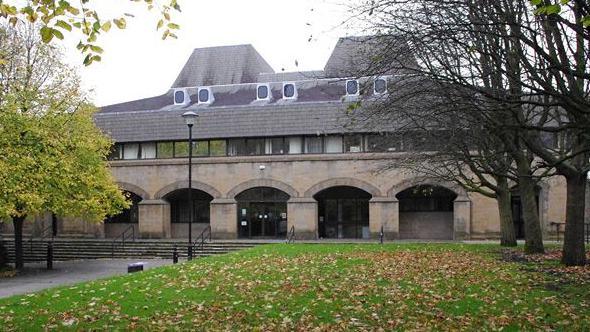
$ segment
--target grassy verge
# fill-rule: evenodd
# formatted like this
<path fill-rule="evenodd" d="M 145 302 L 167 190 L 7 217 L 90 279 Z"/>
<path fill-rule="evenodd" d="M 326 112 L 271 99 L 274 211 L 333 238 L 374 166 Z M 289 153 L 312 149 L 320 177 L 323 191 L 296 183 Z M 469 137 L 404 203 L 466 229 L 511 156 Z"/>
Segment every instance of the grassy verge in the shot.
<path fill-rule="evenodd" d="M 176 266 L 169 266 L 129 275 L 0 300 L 0 329 L 13 330 L 66 329 L 161 329 L 234 330 L 255 329 L 259 330 L 312 329 L 326 330 L 429 329 L 514 330 L 529 329 L 590 330 L 590 267 L 567 269 L 557 265 L 553 254 L 535 258 L 509 259 L 519 254 L 501 255 L 499 247 L 487 245 L 444 244 L 324 245 L 278 244 L 263 246 L 227 255 L 204 258 Z"/>

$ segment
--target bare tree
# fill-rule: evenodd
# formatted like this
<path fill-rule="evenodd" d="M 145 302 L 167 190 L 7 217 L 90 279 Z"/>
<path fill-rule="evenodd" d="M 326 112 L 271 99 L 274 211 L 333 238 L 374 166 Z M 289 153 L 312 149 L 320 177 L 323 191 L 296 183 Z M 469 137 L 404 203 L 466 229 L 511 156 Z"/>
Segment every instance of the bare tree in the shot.
<path fill-rule="evenodd" d="M 440 86 L 445 85 L 470 91 L 461 102 L 479 110 L 481 124 L 503 144 L 502 150 L 512 159 L 523 201 L 523 212 L 526 224 L 527 252 L 542 252 L 541 232 L 534 191 L 536 174 L 548 175 L 553 170 L 565 177 L 568 186 L 565 241 L 562 261 L 568 265 L 585 264 L 583 233 L 584 195 L 589 164 L 590 107 L 588 96 L 588 29 L 582 26 L 582 19 L 588 15 L 588 3 L 581 1 L 564 1 L 560 11 L 546 7 L 552 5 L 550 1 L 536 1 L 538 8 L 523 0 L 512 1 L 473 0 L 458 2 L 434 0 L 394 1 L 370 1 L 356 8 L 356 17 L 367 26 L 369 31 L 377 34 L 383 46 L 374 51 L 365 70 L 378 73 L 401 72 L 408 76 L 426 78 Z M 391 52 L 400 41 L 406 44 L 410 53 Z M 408 67 L 408 54 L 416 58 L 416 64 Z M 429 89 L 422 89 L 411 94 L 425 96 Z M 552 136 L 566 144 L 550 144 Z"/>

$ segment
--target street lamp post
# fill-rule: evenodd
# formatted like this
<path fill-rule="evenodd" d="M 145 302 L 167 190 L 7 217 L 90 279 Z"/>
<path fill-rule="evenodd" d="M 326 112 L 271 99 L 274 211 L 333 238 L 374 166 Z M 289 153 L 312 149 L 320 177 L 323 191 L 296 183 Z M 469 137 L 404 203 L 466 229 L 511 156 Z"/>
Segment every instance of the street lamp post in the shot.
<path fill-rule="evenodd" d="M 188 239 L 188 260 L 192 260 L 193 256 L 192 233 L 193 211 L 192 188 L 192 150 L 193 146 L 192 131 L 193 126 L 198 115 L 192 111 L 187 111 L 182 115 L 188 127 L 189 131 L 189 136 L 188 177 L 188 189 L 189 211 L 188 230 L 189 234 Z"/>

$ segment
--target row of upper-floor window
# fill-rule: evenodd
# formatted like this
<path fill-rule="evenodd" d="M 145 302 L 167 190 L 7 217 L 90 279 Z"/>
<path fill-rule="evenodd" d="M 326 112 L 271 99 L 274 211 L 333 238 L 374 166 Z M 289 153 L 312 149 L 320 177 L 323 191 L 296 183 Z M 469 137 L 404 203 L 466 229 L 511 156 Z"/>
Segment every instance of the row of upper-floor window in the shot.
<path fill-rule="evenodd" d="M 259 138 L 243 138 L 200 140 L 193 141 L 193 157 L 246 156 L 267 155 L 343 153 L 376 152 L 394 152 L 403 151 L 409 148 L 409 144 L 386 135 L 373 134 L 355 135 L 300 136 L 294 136 Z M 189 141 L 136 142 L 130 143 L 115 143 L 108 159 L 112 160 L 186 158 L 189 154 Z"/>

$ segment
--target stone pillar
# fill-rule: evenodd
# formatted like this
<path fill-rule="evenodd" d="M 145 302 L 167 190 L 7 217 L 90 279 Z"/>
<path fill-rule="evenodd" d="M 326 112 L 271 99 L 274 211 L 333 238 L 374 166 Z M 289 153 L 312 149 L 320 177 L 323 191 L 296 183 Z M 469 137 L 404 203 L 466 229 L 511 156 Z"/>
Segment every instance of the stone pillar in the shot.
<path fill-rule="evenodd" d="M 369 226 L 371 238 L 376 239 L 378 238 L 381 231 L 381 226 L 383 226 L 384 238 L 388 240 L 399 239 L 399 201 L 394 197 L 373 197 L 369 202 Z"/>
<path fill-rule="evenodd" d="M 291 198 L 287 203 L 288 232 L 293 225 L 295 228 L 295 235 L 296 239 L 301 239 L 305 240 L 314 239 L 312 240 L 318 239 L 318 202 L 312 198 Z"/>
<path fill-rule="evenodd" d="M 167 201 L 159 199 L 153 200 L 143 200 L 138 203 L 139 218 L 139 233 L 141 238 L 170 238 L 171 234 L 170 209 L 170 205 Z"/>
<path fill-rule="evenodd" d="M 462 240 L 470 238 L 471 218 L 471 202 L 468 197 L 459 196 L 454 202 L 454 208 L 453 212 L 454 218 L 453 222 L 454 226 L 454 240 Z"/>
<path fill-rule="evenodd" d="M 210 202 L 210 214 L 212 237 L 218 239 L 234 239 L 238 237 L 237 220 L 237 203 L 235 199 L 217 198 Z"/>

